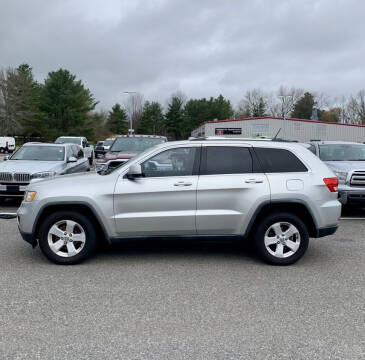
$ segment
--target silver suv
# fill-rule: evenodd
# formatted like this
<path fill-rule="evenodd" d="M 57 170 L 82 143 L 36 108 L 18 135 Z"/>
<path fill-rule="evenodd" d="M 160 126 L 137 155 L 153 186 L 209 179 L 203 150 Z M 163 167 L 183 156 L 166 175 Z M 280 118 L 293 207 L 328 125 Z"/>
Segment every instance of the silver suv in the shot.
<path fill-rule="evenodd" d="M 187 141 L 163 143 L 147 150 L 123 165 L 103 174 L 70 175 L 30 184 L 18 212 L 18 225 L 23 238 L 34 246 L 38 243 L 45 256 L 57 264 L 75 264 L 89 257 L 95 249 L 98 241 L 113 243 L 130 238 L 164 237 L 168 238 L 247 239 L 253 241 L 260 256 L 268 263 L 285 265 L 293 263 L 303 256 L 308 246 L 308 237 L 320 237 L 332 234 L 337 230 L 341 207 L 337 199 L 338 180 L 327 166 L 313 154 L 298 144 L 263 141 L 252 141 L 228 139 L 198 139 Z"/>
<path fill-rule="evenodd" d="M 339 197 L 339 201 L 344 205 L 365 205 L 365 145 L 360 143 L 353 142 L 333 141 L 318 141 L 314 142 L 309 142 L 308 149 L 318 156 L 321 160 L 325 162 L 328 167 L 332 169 L 339 180 L 339 185 L 338 189 Z"/>

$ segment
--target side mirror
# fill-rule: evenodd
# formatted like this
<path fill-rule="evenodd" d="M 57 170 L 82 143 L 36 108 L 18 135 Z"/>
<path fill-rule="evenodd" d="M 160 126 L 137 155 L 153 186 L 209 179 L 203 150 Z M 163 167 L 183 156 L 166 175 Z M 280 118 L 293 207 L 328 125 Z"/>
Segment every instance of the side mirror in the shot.
<path fill-rule="evenodd" d="M 126 175 L 127 178 L 131 180 L 136 179 L 134 178 L 142 177 L 142 169 L 140 164 L 134 164 L 130 166 L 127 174 Z"/>
<path fill-rule="evenodd" d="M 86 143 L 85 147 L 90 147 L 90 144 L 88 143 Z"/>
<path fill-rule="evenodd" d="M 70 156 L 67 161 L 67 163 L 72 163 L 77 162 L 77 158 L 73 156 Z"/>
<path fill-rule="evenodd" d="M 3 161 L 5 161 L 9 160 L 9 156 L 5 156 L 3 159 Z"/>

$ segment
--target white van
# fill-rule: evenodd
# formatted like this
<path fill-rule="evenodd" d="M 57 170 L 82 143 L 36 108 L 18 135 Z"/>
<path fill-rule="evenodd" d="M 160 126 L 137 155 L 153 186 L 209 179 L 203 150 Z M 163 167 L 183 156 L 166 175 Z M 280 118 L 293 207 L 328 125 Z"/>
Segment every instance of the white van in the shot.
<path fill-rule="evenodd" d="M 15 150 L 15 138 L 13 137 L 0 137 L 0 153 L 6 153 L 4 152 L 11 153 Z"/>

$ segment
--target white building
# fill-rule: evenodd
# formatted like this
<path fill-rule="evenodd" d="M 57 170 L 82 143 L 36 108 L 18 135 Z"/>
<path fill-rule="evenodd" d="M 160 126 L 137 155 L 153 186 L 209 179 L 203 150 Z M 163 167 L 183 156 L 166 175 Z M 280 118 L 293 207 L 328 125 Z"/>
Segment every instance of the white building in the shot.
<path fill-rule="evenodd" d="M 365 142 L 365 125 L 346 124 L 308 120 L 304 119 L 295 119 L 289 118 L 287 119 L 266 116 L 262 117 L 210 121 L 203 123 L 190 134 L 195 137 L 225 135 L 223 136 L 244 137 L 266 136 L 272 138 L 277 134 L 277 138 L 292 140 L 303 142 L 314 140 L 335 140 L 346 141 Z"/>

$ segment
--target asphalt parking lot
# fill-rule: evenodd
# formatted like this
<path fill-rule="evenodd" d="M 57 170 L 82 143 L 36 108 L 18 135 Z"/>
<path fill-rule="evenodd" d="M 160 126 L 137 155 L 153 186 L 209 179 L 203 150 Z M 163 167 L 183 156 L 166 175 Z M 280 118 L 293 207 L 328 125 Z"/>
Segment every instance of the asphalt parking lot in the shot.
<path fill-rule="evenodd" d="M 365 260 L 364 222 L 360 220 L 344 220 L 338 232 L 333 236 L 311 241 L 309 250 L 301 261 L 291 267 L 275 267 L 262 264 L 249 250 L 243 250 L 234 243 L 193 243 L 159 242 L 131 243 L 101 251 L 98 255 L 82 265 L 65 267 L 51 264 L 42 256 L 38 248 L 33 249 L 20 238 L 15 220 L 0 220 L 0 319 L 0 358 L 87 359 L 91 358 L 154 359 L 346 359 L 365 359 L 365 289 L 364 284 Z"/>
<path fill-rule="evenodd" d="M 248 247 L 242 247 L 235 243 L 152 241 L 129 243 L 100 250 L 95 257 L 79 266 L 59 266 L 49 263 L 41 254 L 39 248 L 33 249 L 18 235 L 16 220 L 0 220 L 0 358 L 88 359 L 92 358 L 127 359 L 365 359 L 365 278 L 365 260 L 364 219 L 351 220 L 350 217 L 362 217 L 362 210 L 345 213 L 339 231 L 332 236 L 312 241 L 305 257 L 293 266 L 285 267 L 268 266 L 260 262 Z M 0 207 L 0 212 L 15 212 L 20 201 L 8 201 Z"/>

